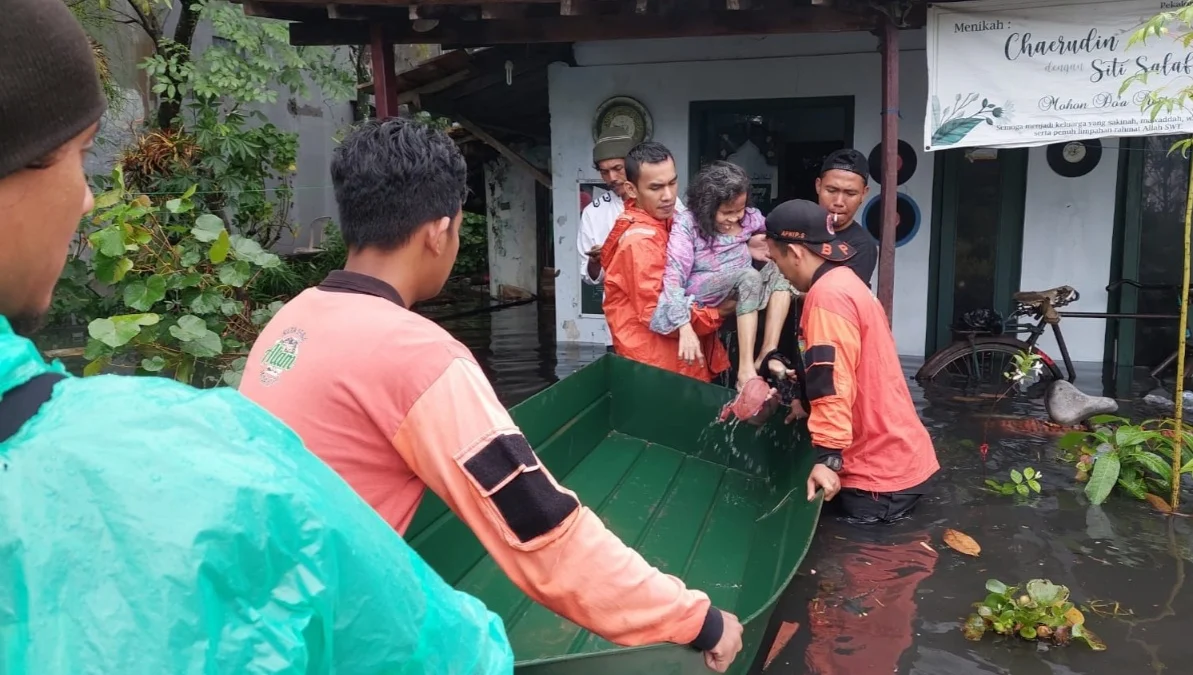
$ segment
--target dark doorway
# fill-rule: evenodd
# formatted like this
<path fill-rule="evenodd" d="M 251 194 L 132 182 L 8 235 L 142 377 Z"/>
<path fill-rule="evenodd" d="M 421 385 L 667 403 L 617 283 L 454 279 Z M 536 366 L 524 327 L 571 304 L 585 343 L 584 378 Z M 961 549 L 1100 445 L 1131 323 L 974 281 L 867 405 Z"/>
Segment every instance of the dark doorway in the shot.
<path fill-rule="evenodd" d="M 994 309 L 1006 316 L 1012 305 L 1011 296 L 1018 290 L 1022 252 L 1023 219 L 1026 187 L 1027 150 L 1023 149 L 1000 149 L 970 148 L 940 151 L 936 159 L 926 338 L 926 357 L 953 342 L 952 326 L 966 312 L 979 309 Z"/>

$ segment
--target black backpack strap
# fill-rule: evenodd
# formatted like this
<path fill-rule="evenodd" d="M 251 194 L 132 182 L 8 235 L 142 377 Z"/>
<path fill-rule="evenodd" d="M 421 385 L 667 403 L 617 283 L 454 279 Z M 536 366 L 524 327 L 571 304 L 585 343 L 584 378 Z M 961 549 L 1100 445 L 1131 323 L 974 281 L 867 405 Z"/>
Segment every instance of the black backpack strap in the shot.
<path fill-rule="evenodd" d="M 44 373 L 5 393 L 0 400 L 0 442 L 6 441 L 37 413 L 43 404 L 51 398 L 54 384 L 63 379 L 63 375 L 56 373 Z"/>

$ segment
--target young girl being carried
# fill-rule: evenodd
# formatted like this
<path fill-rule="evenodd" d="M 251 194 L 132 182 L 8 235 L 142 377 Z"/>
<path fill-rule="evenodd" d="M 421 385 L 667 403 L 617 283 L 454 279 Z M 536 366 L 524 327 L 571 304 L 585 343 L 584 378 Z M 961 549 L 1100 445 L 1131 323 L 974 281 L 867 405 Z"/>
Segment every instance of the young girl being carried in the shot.
<path fill-rule="evenodd" d="M 663 289 L 650 326 L 653 331 L 667 335 L 679 331 L 679 357 L 688 362 L 702 359 L 699 340 L 689 322 L 691 305 L 714 306 L 731 297 L 736 298 L 737 332 L 739 355 L 737 385 L 739 389 L 759 372 L 761 357 L 777 348 L 794 289 L 767 256 L 764 238 L 765 219 L 757 209 L 747 206 L 750 181 L 743 169 L 731 163 L 719 161 L 708 165 L 699 172 L 687 190 L 687 209 L 676 213 L 669 239 Z M 756 355 L 757 311 L 769 307 L 761 351 Z"/>

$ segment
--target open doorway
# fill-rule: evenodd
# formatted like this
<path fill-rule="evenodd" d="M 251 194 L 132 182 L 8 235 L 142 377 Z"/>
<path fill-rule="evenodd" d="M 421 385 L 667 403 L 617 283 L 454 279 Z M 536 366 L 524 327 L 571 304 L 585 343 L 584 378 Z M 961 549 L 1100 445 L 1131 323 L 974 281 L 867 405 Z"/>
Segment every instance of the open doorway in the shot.
<path fill-rule="evenodd" d="M 765 214 L 780 203 L 792 199 L 817 200 L 815 182 L 825 158 L 833 151 L 853 145 L 854 101 L 852 97 L 764 99 L 692 102 L 690 108 L 690 152 L 689 181 L 705 163 L 719 160 L 730 161 L 742 167 L 750 176 L 752 185 L 750 203 Z M 735 329 L 731 320 L 724 336 L 732 365 L 722 382 L 730 386 L 736 380 L 737 344 Z M 788 314 L 779 347 L 784 354 L 795 356 L 796 317 L 794 311 Z M 766 310 L 760 317 L 756 344 L 761 345 Z"/>
<path fill-rule="evenodd" d="M 753 185 L 751 202 L 764 213 L 783 201 L 794 199 L 816 200 L 814 184 L 824 160 L 832 151 L 852 145 L 854 106 L 853 97 L 828 97 L 824 98 L 764 99 L 725 101 L 701 101 L 691 103 L 690 156 L 689 178 L 697 173 L 702 165 L 715 160 L 724 160 L 738 164 L 750 174 Z"/>

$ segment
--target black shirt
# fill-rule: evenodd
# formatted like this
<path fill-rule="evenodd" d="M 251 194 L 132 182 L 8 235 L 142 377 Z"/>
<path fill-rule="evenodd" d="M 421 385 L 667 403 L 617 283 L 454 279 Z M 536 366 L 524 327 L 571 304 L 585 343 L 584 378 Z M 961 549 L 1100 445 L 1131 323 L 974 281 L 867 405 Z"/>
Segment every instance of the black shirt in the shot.
<path fill-rule="evenodd" d="M 849 267 L 870 287 L 878 256 L 878 242 L 865 227 L 853 220 L 850 226 L 837 230 L 837 237 L 855 250 L 856 254 L 843 264 Z"/>

